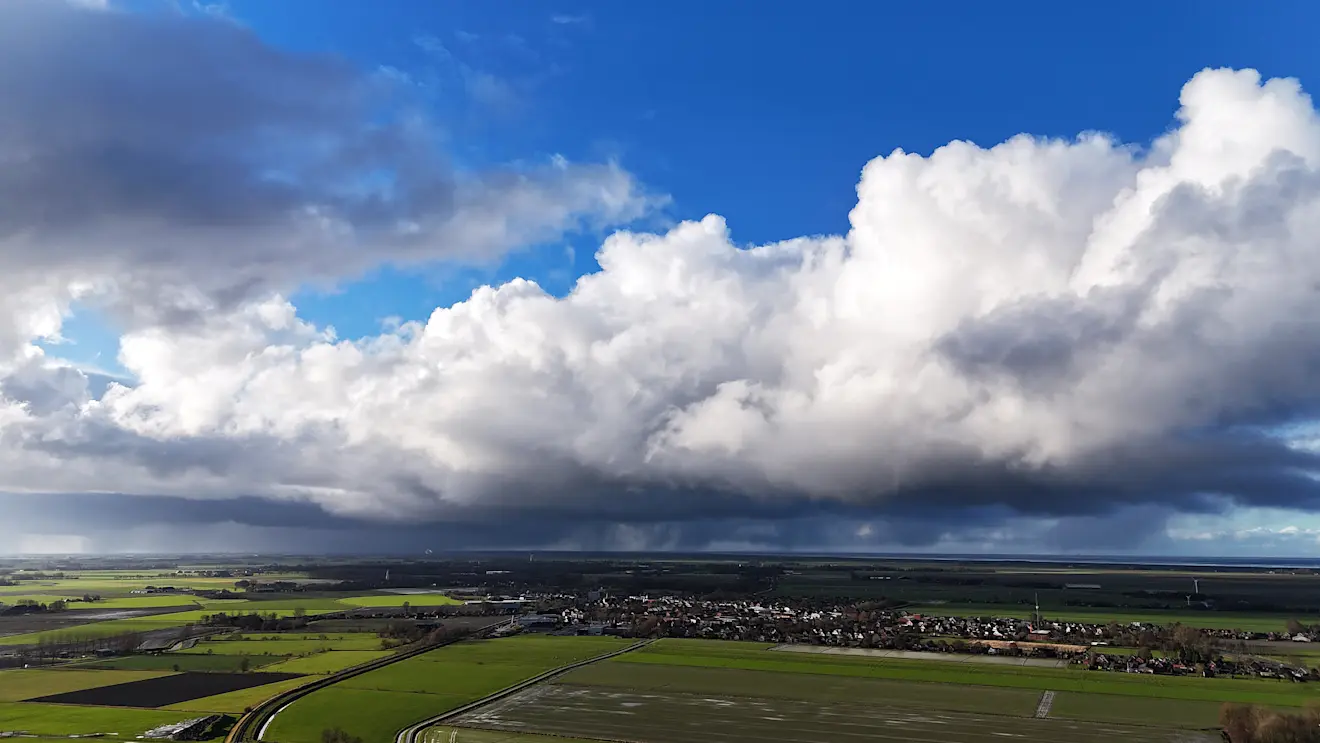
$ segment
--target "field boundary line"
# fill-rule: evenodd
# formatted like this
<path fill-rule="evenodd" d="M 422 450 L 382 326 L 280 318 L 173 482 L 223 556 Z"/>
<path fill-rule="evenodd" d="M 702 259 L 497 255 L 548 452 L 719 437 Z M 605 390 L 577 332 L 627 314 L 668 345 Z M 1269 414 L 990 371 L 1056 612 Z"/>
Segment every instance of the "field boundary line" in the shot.
<path fill-rule="evenodd" d="M 470 703 L 412 725 L 399 732 L 396 736 L 395 743 L 418 743 L 418 735 L 427 728 L 436 725 L 512 695 L 525 689 L 581 667 L 622 655 L 634 651 L 651 644 L 653 640 L 647 639 L 632 644 L 627 647 L 553 669 L 513 685 Z"/>
<path fill-rule="evenodd" d="M 1049 690 L 1043 692 L 1034 717 L 1043 719 L 1048 717 L 1055 699 L 1055 691 Z"/>

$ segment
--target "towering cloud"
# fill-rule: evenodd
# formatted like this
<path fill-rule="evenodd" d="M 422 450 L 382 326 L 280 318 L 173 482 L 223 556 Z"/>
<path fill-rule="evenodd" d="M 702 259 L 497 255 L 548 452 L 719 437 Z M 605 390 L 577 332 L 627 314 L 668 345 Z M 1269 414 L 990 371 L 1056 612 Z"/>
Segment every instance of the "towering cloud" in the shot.
<path fill-rule="evenodd" d="M 140 17 L 19 1 L 0 12 L 0 258 L 6 291 L 0 299 L 0 348 L 16 359 L 0 375 L 0 488 L 21 493 L 116 492 L 210 499 L 249 496 L 314 504 L 340 517 L 488 524 L 508 519 L 635 524 L 640 545 L 675 539 L 655 524 L 873 514 L 974 528 L 977 514 L 1093 517 L 1223 509 L 1233 504 L 1317 508 L 1316 455 L 1268 434 L 1277 425 L 1315 416 L 1320 398 L 1320 121 L 1294 80 L 1262 80 L 1254 71 L 1204 70 L 1183 88 L 1175 126 L 1145 150 L 1093 134 L 1066 141 L 1018 137 L 988 149 L 955 141 L 926 156 L 896 151 L 864 167 L 848 234 L 739 247 L 719 216 L 681 224 L 664 234 L 614 233 L 598 250 L 600 268 L 559 299 L 524 279 L 475 291 L 470 299 L 378 337 L 344 342 L 302 320 L 281 294 L 301 282 L 347 275 L 375 262 L 462 259 L 515 248 L 586 222 L 617 223 L 644 211 L 648 202 L 626 173 L 611 165 L 554 165 L 518 175 L 455 175 L 407 117 L 379 126 L 369 112 L 379 85 L 327 60 L 286 56 L 221 22 Z M 58 331 L 60 312 L 74 296 L 102 297 L 129 322 L 120 357 L 138 382 L 98 394 L 77 374 L 49 369 L 27 343 Z M 904 538 L 879 526 L 857 535 Z"/>

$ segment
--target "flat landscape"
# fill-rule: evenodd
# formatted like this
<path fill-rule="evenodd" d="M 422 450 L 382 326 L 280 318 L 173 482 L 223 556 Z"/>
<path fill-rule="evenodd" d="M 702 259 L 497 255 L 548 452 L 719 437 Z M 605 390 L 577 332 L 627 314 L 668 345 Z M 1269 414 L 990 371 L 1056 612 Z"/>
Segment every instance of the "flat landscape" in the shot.
<path fill-rule="evenodd" d="M 641 650 L 578 669 L 462 716 L 425 734 L 424 740 L 439 742 L 457 730 L 457 741 L 532 743 L 537 734 L 646 743 L 677 743 L 697 738 L 721 743 L 756 741 L 873 740 L 962 743 L 1009 739 L 1043 743 L 1067 740 L 1082 743 L 1121 740 L 1155 743 L 1187 743 L 1219 740 L 1213 729 L 1218 702 L 1145 697 L 1146 689 L 1131 688 L 1126 696 L 1077 691 L 1060 695 L 1046 718 L 1036 718 L 1043 692 L 1085 681 L 1085 671 L 990 666 L 932 681 L 913 681 L 930 667 L 907 659 L 809 655 L 779 663 L 780 652 L 748 643 L 663 640 Z M 986 685 L 997 674 L 1002 685 Z"/>
<path fill-rule="evenodd" d="M 809 743 L 820 740 L 899 741 L 906 743 L 980 743 L 1008 738 L 1029 743 L 1054 743 L 1065 740 L 1081 743 L 1108 743 L 1117 740 L 1151 743 L 1215 741 L 1217 736 L 1161 728 L 1089 723 L 998 714 L 953 712 L 917 703 L 901 706 L 837 699 L 830 702 L 685 693 L 677 691 L 626 692 L 569 684 L 547 684 L 520 693 L 473 714 L 460 717 L 455 723 L 481 727 L 616 740 L 634 740 L 649 743 L 685 743 L 696 739 L 716 743 L 750 743 L 770 740 Z"/>
<path fill-rule="evenodd" d="M 1298 609 L 1238 611 L 1168 599 L 1193 570 L 1057 571 L 1012 566 L 910 564 L 857 567 L 822 562 L 770 568 L 744 562 L 570 561 L 560 568 L 520 557 L 482 564 L 476 560 L 390 568 L 416 585 L 454 585 L 455 589 L 395 589 L 382 584 L 385 569 L 347 567 L 354 581 L 364 569 L 374 590 L 332 592 L 323 587 L 245 594 L 234 579 L 86 570 L 0 588 L 0 603 L 70 601 L 67 610 L 0 617 L 0 634 L 27 626 L 38 630 L 0 638 L 0 656 L 24 644 L 44 668 L 0 670 L 0 732 L 27 731 L 30 740 L 96 733 L 131 739 L 152 727 L 210 713 L 241 714 L 278 694 L 392 654 L 397 644 L 432 632 L 440 615 L 423 607 L 453 606 L 481 593 L 463 581 L 492 572 L 500 582 L 525 569 L 524 581 L 540 581 L 560 570 L 576 584 L 617 581 L 634 592 L 595 599 L 542 595 L 521 612 L 557 612 L 569 600 L 587 612 L 619 613 L 613 630 L 657 639 L 647 647 L 572 670 L 422 732 L 420 743 L 645 743 L 855 740 L 937 743 L 1132 741 L 1136 743 L 1206 743 L 1217 740 L 1221 705 L 1240 702 L 1293 711 L 1320 702 L 1320 683 L 1296 683 L 1248 671 L 1203 678 L 1194 662 L 1177 674 L 1093 671 L 1056 659 L 931 651 L 995 626 L 1021 644 L 1031 623 L 1002 620 L 935 622 L 902 630 L 902 614 L 1031 618 L 1035 606 L 1007 600 L 1030 586 L 1051 598 L 1045 620 L 1128 626 L 1134 622 L 1163 625 L 1159 642 L 1139 640 L 1156 659 L 1176 659 L 1172 625 L 1236 630 L 1215 640 L 1214 653 L 1247 658 L 1275 657 L 1302 668 L 1320 666 L 1320 643 L 1290 640 L 1281 630 L 1309 623 L 1308 586 L 1320 587 L 1313 575 L 1205 574 L 1193 579 L 1231 599 Z M 627 647 L 636 640 L 605 636 L 559 636 L 529 632 L 499 639 L 463 641 L 332 683 L 280 708 L 266 728 L 266 741 L 318 743 L 327 727 L 386 743 L 405 727 L 458 708 L 551 670 Z M 164 630 L 134 653 L 113 643 L 75 645 L 70 653 L 42 652 L 33 642 Z M 749 591 L 742 599 L 692 600 L 661 591 L 647 597 L 649 579 L 663 585 Z M 263 615 L 259 630 L 183 628 L 220 613 Z M 131 592 L 165 583 L 235 591 L 224 598 Z M 488 616 L 444 617 L 445 627 L 475 628 L 503 620 L 491 607 L 465 607 L 462 613 L 491 612 Z M 1109 628 L 1122 642 L 1090 650 L 1136 656 L 1139 631 Z M 808 596 L 912 596 L 917 599 L 816 598 L 805 604 L 775 599 L 787 583 Z M 1085 650 L 1094 635 L 1060 635 L 1057 648 Z M 919 632 L 918 644 L 877 641 L 897 631 Z M 1072 605 L 1085 600 L 1122 602 L 1122 608 Z M 681 639 L 673 635 L 695 633 L 729 639 Z M 1063 588 L 1074 579 L 1104 590 Z M 320 579 L 289 571 L 291 581 Z"/>
<path fill-rule="evenodd" d="M 160 677 L 66 692 L 48 696 L 33 698 L 29 701 L 48 704 L 156 708 L 205 697 L 218 695 L 296 678 L 297 674 L 261 673 L 213 673 L 185 672 Z"/>
<path fill-rule="evenodd" d="M 132 670 L 237 672 L 246 668 L 253 669 L 281 662 L 282 658 L 278 656 L 265 656 L 198 654 L 167 653 L 158 655 L 134 655 L 80 663 L 78 667 L 83 668 Z"/>
<path fill-rule="evenodd" d="M 278 713 L 270 725 L 267 738 L 285 743 L 319 743 L 322 730 L 337 726 L 368 741 L 391 741 L 399 730 L 423 719 L 456 708 L 555 668 L 626 647 L 631 642 L 614 638 L 577 637 L 516 636 L 510 638 L 464 642 L 441 648 L 358 676 L 305 696 Z"/>

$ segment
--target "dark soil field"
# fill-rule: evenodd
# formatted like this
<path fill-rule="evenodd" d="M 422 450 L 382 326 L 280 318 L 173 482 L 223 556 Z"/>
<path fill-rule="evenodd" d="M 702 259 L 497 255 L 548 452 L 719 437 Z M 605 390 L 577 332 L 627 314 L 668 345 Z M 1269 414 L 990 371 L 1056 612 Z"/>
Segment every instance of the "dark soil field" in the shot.
<path fill-rule="evenodd" d="M 1097 723 L 886 706 L 880 700 L 842 699 L 830 702 L 663 692 L 636 693 L 564 684 L 540 685 L 457 719 L 452 723 L 480 728 L 610 740 L 639 740 L 648 743 L 685 743 L 697 739 L 711 743 L 758 743 L 769 740 L 803 743 L 819 741 L 890 741 L 894 743 L 988 743 L 1008 738 L 1024 743 L 1108 743 L 1119 740 L 1131 743 L 1212 743 L 1219 738 L 1214 734 L 1166 728 Z"/>
<path fill-rule="evenodd" d="M 186 672 L 147 680 L 101 687 L 37 698 L 28 701 L 45 703 L 146 708 L 155 708 L 296 678 L 300 674 L 272 673 L 220 673 Z"/>

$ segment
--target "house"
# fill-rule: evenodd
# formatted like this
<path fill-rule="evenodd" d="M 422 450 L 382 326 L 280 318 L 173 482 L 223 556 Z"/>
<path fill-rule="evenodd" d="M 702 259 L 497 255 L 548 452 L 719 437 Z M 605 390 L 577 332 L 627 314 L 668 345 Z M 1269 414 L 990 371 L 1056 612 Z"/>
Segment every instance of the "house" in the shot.
<path fill-rule="evenodd" d="M 547 614 L 532 614 L 523 616 L 517 617 L 516 621 L 520 626 L 525 628 L 532 627 L 551 627 L 558 626 L 563 618 L 559 615 Z"/>

